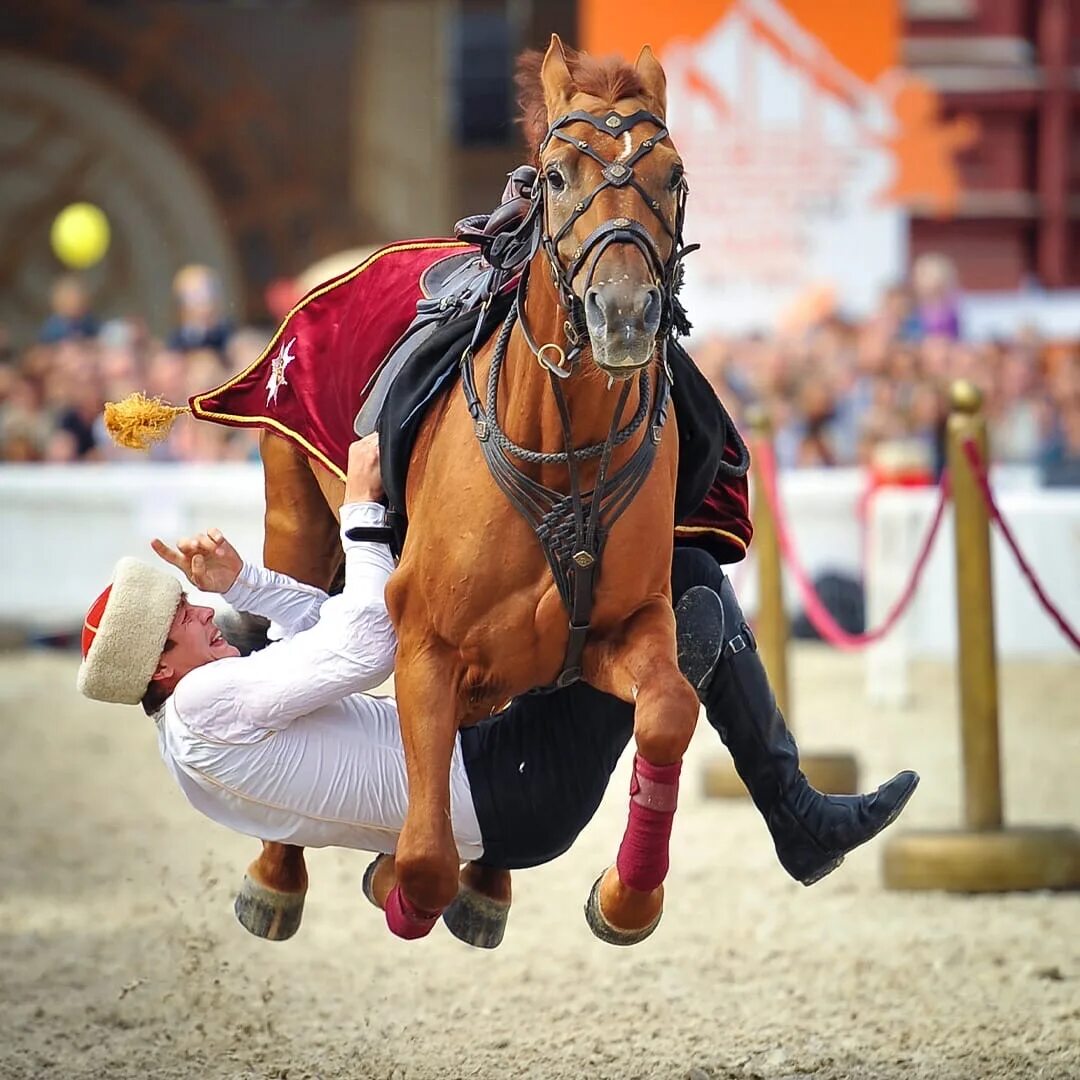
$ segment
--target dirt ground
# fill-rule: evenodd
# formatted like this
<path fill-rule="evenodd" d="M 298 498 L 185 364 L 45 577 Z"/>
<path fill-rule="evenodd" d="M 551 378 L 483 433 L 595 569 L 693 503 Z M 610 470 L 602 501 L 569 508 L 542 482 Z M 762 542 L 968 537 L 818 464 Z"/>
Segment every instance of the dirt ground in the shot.
<path fill-rule="evenodd" d="M 86 703 L 74 693 L 75 658 L 69 654 L 16 652 L 0 655 L 0 858 L 0 1078 L 107 1078 L 289 1078 L 566 1077 L 765 1078 L 785 1080 L 1080 1077 L 1080 897 L 1044 894 L 973 898 L 884 892 L 879 879 L 883 839 L 853 854 L 838 872 L 809 890 L 785 878 L 752 806 L 701 798 L 699 772 L 720 745 L 704 722 L 695 738 L 675 830 L 667 910 L 655 937 L 632 949 L 618 950 L 591 938 L 581 911 L 589 886 L 614 855 L 624 820 L 629 763 L 621 765 L 602 810 L 571 853 L 556 864 L 516 876 L 516 898 L 505 942 L 494 953 L 469 949 L 439 927 L 426 942 L 394 940 L 358 890 L 366 856 L 340 851 L 310 852 L 311 885 L 302 930 L 290 943 L 270 944 L 251 938 L 232 920 L 231 893 L 258 846 L 197 816 L 172 786 L 157 755 L 151 724 L 139 711 Z M 797 722 L 805 749 L 850 748 L 857 753 L 867 787 L 905 766 L 918 769 L 924 782 L 896 828 L 953 826 L 959 815 L 957 724 L 951 668 L 927 664 L 916 671 L 919 702 L 909 711 L 870 708 L 863 697 L 861 661 L 801 646 L 794 663 Z M 1012 823 L 1080 824 L 1080 664 L 1006 666 L 1001 676 L 1007 814 Z"/>

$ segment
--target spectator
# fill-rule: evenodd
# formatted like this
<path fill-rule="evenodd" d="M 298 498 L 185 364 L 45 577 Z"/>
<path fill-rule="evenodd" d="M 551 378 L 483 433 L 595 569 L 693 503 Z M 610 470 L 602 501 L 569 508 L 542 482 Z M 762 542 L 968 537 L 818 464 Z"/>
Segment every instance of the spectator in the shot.
<path fill-rule="evenodd" d="M 16 369 L 7 370 L 0 386 L 0 460 L 23 462 L 41 460 L 51 427 L 50 419 L 44 408 L 39 386 L 35 381 Z"/>
<path fill-rule="evenodd" d="M 51 313 L 46 319 L 39 332 L 39 340 L 44 344 L 54 344 L 73 338 L 92 338 L 98 333 L 98 321 L 92 313 L 89 293 L 82 279 L 72 274 L 62 276 L 55 281 L 50 294 Z"/>
<path fill-rule="evenodd" d="M 945 255 L 928 253 L 918 257 L 914 263 L 913 277 L 917 331 L 921 337 L 937 335 L 953 340 L 960 338 L 959 299 L 955 264 Z"/>
<path fill-rule="evenodd" d="M 210 349 L 223 356 L 232 329 L 221 309 L 221 287 L 217 274 L 209 267 L 192 264 L 182 268 L 174 277 L 173 292 L 176 304 L 177 324 L 167 340 L 168 348 L 182 352 Z"/>
<path fill-rule="evenodd" d="M 691 351 L 740 427 L 749 407 L 764 407 L 772 419 L 780 467 L 871 466 L 875 460 L 917 461 L 927 475 L 941 471 L 948 384 L 964 377 L 983 390 L 994 460 L 1041 465 L 1049 482 L 1079 481 L 1080 352 L 1076 342 L 1048 345 L 1027 330 L 1006 341 L 972 343 L 955 339 L 959 320 L 939 319 L 927 306 L 928 300 L 956 300 L 955 281 L 948 261 L 920 260 L 915 293 L 899 285 L 885 291 L 875 312 L 861 324 L 846 322 L 826 302 L 807 308 L 785 334 L 736 337 L 696 335 Z M 138 318 L 110 319 L 94 334 L 66 332 L 52 343 L 37 342 L 20 353 L 0 342 L 0 461 L 63 463 L 135 459 L 136 453 L 115 447 L 105 433 L 101 413 L 105 400 L 119 400 L 135 388 L 177 404 L 257 362 L 270 334 L 246 327 L 230 333 L 218 307 L 216 278 L 207 268 L 192 266 L 177 274 L 179 324 L 168 345 L 150 338 Z M 233 461 L 258 457 L 256 433 L 179 418 L 170 436 L 149 452 L 158 461 Z M 64 300 L 59 306 L 70 313 L 79 307 Z"/>
<path fill-rule="evenodd" d="M 1041 455 L 1041 463 L 1044 483 L 1050 486 L 1080 486 L 1080 402 L 1071 402 L 1056 419 Z"/>

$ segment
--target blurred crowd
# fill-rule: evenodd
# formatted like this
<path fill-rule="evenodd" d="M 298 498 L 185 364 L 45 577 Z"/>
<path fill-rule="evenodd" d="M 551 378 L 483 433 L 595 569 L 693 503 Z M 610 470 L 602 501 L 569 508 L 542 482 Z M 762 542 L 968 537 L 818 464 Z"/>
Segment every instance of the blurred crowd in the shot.
<path fill-rule="evenodd" d="M 773 423 L 779 465 L 788 468 L 879 464 L 888 459 L 933 478 L 941 469 L 948 388 L 953 379 L 967 378 L 983 392 L 995 461 L 1039 465 L 1050 483 L 1080 483 L 1080 342 L 1046 342 L 1027 332 L 1009 340 L 974 343 L 965 341 L 953 266 L 941 256 L 924 256 L 916 262 L 910 283 L 887 290 L 871 318 L 854 324 L 839 315 L 826 295 L 811 297 L 770 337 L 694 339 L 692 353 L 741 427 L 753 407 L 763 408 Z M 269 337 L 267 329 L 233 328 L 222 311 L 218 279 L 207 266 L 184 267 L 174 279 L 175 323 L 165 339 L 154 338 L 138 318 L 96 319 L 85 286 L 73 275 L 58 279 L 52 291 L 50 312 L 34 345 L 16 352 L 0 338 L 0 460 L 10 462 L 70 462 L 137 459 L 138 455 L 112 446 L 103 428 L 102 406 L 137 389 L 178 405 L 255 361 Z M 150 451 L 153 459 L 169 461 L 220 461 L 258 458 L 255 433 L 180 418 L 167 439 Z"/>
<path fill-rule="evenodd" d="M 752 408 L 761 408 L 773 424 L 778 465 L 784 468 L 863 465 L 936 477 L 943 466 L 945 424 L 952 381 L 966 378 L 980 390 L 990 430 L 992 460 L 1000 463 L 1039 465 L 1046 483 L 1080 485 L 1080 341 L 1049 342 L 1028 331 L 1006 340 L 965 341 L 954 268 L 946 258 L 929 254 L 916 261 L 910 282 L 885 291 L 873 316 L 855 324 L 838 315 L 827 292 L 806 298 L 777 334 L 767 337 L 708 339 L 695 344 L 694 357 L 742 428 Z"/>
<path fill-rule="evenodd" d="M 211 268 L 192 265 L 179 270 L 174 280 L 175 323 L 165 339 L 155 338 L 137 316 L 100 321 L 92 310 L 91 299 L 81 279 L 69 274 L 57 279 L 51 291 L 51 313 L 41 326 L 37 343 L 16 353 L 0 335 L 0 461 L 64 463 L 143 459 L 143 454 L 114 446 L 104 429 L 103 405 L 139 390 L 174 404 L 185 404 L 190 395 L 213 388 L 255 360 L 268 340 L 267 330 L 235 329 L 222 312 L 220 283 Z M 150 458 L 162 461 L 216 461 L 258 459 L 256 434 L 179 417 L 167 439 L 152 448 Z"/>

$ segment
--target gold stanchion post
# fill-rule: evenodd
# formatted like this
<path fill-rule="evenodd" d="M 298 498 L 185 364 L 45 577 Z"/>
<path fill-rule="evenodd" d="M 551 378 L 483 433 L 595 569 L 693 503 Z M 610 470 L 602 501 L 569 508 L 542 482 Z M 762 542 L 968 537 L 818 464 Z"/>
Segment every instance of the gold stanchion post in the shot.
<path fill-rule="evenodd" d="M 787 659 L 790 626 L 783 598 L 782 560 L 775 518 L 764 490 L 764 476 L 760 467 L 752 470 L 754 525 L 754 549 L 758 572 L 759 594 L 755 636 L 779 707 L 790 725 L 791 715 Z M 858 778 L 857 765 L 853 757 L 847 754 L 801 754 L 801 766 L 811 784 L 819 790 L 836 794 L 851 794 L 857 791 Z M 704 773 L 704 790 L 708 797 L 725 798 L 746 796 L 746 790 L 728 758 L 719 758 L 707 764 Z M 760 445 L 770 443 L 772 435 L 771 423 L 765 410 L 755 409 L 747 416 L 755 441 Z"/>
<path fill-rule="evenodd" d="M 1080 832 L 1066 828 L 1005 828 L 1003 823 L 998 728 L 998 691 L 994 626 L 989 514 L 980 487 L 963 449 L 967 440 L 974 441 L 982 461 L 988 461 L 988 440 L 980 393 L 972 384 L 962 380 L 953 385 L 947 432 L 947 452 L 954 507 L 955 558 L 964 824 L 963 830 L 903 833 L 892 838 L 884 850 L 884 876 L 886 887 L 899 890 L 942 890 L 962 892 L 989 892 L 1080 888 Z"/>

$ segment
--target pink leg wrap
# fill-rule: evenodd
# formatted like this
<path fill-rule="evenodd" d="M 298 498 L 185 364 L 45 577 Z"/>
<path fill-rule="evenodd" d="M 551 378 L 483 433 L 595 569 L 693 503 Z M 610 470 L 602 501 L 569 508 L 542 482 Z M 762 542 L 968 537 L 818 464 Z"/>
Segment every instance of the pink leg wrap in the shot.
<path fill-rule="evenodd" d="M 664 882 L 669 866 L 669 842 L 677 800 L 681 762 L 664 766 L 653 766 L 636 753 L 630 792 L 630 803 L 628 824 L 618 854 L 616 866 L 620 881 L 628 887 L 641 892 L 651 892 Z"/>
<path fill-rule="evenodd" d="M 395 884 L 387 896 L 385 907 L 386 922 L 390 930 L 397 936 L 409 940 L 424 937 L 431 931 L 439 917 L 439 913 L 430 913 L 416 907 L 402 893 L 399 885 Z"/>

